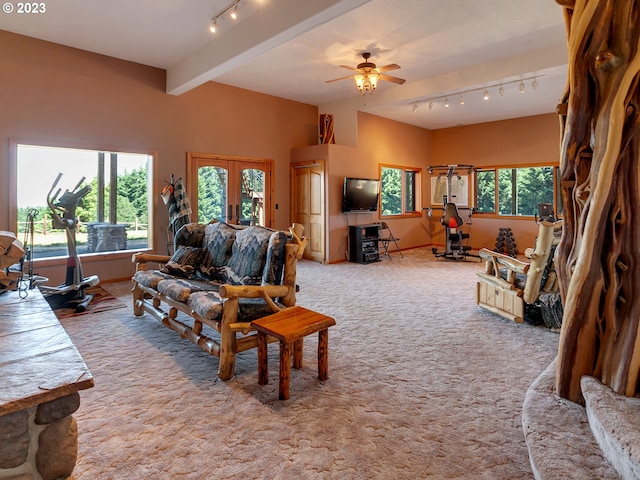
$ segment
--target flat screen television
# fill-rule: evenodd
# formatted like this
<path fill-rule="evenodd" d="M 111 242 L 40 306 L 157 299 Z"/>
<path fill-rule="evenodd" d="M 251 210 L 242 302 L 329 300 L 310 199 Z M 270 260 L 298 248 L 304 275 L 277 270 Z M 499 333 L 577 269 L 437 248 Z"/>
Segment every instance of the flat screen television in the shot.
<path fill-rule="evenodd" d="M 342 211 L 343 213 L 354 212 L 375 212 L 378 208 L 379 186 L 379 180 L 375 179 L 357 178 L 345 177 L 344 181 Z"/>

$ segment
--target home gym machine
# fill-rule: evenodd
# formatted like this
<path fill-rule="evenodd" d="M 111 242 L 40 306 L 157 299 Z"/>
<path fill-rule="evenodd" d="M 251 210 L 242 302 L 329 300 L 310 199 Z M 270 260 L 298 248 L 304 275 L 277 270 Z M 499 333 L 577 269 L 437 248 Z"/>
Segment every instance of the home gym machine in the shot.
<path fill-rule="evenodd" d="M 437 247 L 433 247 L 432 250 L 436 258 L 441 258 L 459 260 L 461 259 L 466 260 L 468 256 L 479 258 L 479 256 L 469 253 L 472 247 L 468 244 L 471 221 L 471 217 L 474 212 L 473 207 L 459 207 L 456 203 L 457 197 L 452 186 L 452 181 L 454 177 L 459 181 L 463 181 L 459 171 L 466 170 L 470 176 L 474 171 L 473 165 L 445 165 L 441 166 L 431 166 L 427 168 L 428 172 L 432 175 L 436 172 L 438 180 L 446 176 L 446 194 L 442 194 L 443 207 L 430 207 L 426 208 L 429 219 L 433 214 L 433 210 L 438 210 L 442 209 L 443 213 L 440 222 L 445 228 L 445 250 L 439 253 Z M 464 221 L 459 213 L 460 209 L 468 212 L 468 219 L 467 224 L 469 228 L 465 234 L 462 229 Z M 462 188 L 469 188 L 466 183 Z M 467 244 L 462 244 L 465 239 Z M 434 197 L 434 191 L 431 196 Z"/>
<path fill-rule="evenodd" d="M 94 296 L 86 293 L 86 288 L 99 284 L 99 279 L 97 275 L 84 278 L 80 259 L 77 253 L 76 232 L 78 221 L 76 210 L 80 202 L 92 189 L 89 185 L 82 186 L 85 176 L 81 179 L 71 191 L 67 190 L 60 196 L 61 190 L 56 188 L 63 174 L 59 173 L 47 196 L 47 202 L 51 211 L 54 228 L 65 229 L 68 253 L 65 283 L 58 286 L 39 285 L 40 290 L 53 308 L 75 307 L 76 312 L 84 312 Z"/>

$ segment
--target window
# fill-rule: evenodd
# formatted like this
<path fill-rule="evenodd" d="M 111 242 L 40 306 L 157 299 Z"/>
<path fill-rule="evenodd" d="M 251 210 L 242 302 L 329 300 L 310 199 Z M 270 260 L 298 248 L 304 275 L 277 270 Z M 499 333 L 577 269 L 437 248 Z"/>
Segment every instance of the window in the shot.
<path fill-rule="evenodd" d="M 381 165 L 381 215 L 385 216 L 400 215 L 416 215 L 419 211 L 418 199 L 420 180 L 420 170 L 415 168 L 405 167 L 393 167 Z"/>
<path fill-rule="evenodd" d="M 538 203 L 553 203 L 556 211 L 560 210 L 554 201 L 554 189 L 557 167 L 546 166 L 534 167 L 486 169 L 476 171 L 476 207 L 478 213 L 494 213 L 507 216 L 534 216 L 537 212 Z"/>
<path fill-rule="evenodd" d="M 16 148 L 16 168 L 17 226 L 18 238 L 22 241 L 33 223 L 33 245 L 32 259 L 67 256 L 66 229 L 54 228 L 52 221 L 52 212 L 46 201 L 49 194 L 56 204 L 67 191 L 74 192 L 86 185 L 91 190 L 73 203 L 78 224 L 76 228 L 77 250 L 80 254 L 150 248 L 149 226 L 150 210 L 149 196 L 152 161 L 152 155 L 148 154 L 101 151 L 18 144 Z"/>

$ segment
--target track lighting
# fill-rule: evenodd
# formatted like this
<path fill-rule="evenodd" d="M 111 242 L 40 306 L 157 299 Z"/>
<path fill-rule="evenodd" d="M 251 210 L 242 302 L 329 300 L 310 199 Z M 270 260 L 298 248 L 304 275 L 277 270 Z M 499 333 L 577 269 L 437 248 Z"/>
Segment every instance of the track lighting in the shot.
<path fill-rule="evenodd" d="M 224 19 L 225 15 L 229 13 L 229 17 L 233 20 L 237 20 L 238 16 L 238 6 L 241 0 L 234 0 L 214 16 L 211 18 L 212 22 L 209 28 L 211 33 L 216 33 L 218 28 L 217 24 L 219 19 Z"/>
<path fill-rule="evenodd" d="M 536 90 L 539 84 L 537 79 L 543 77 L 544 74 L 521 79 L 487 85 L 485 86 L 458 92 L 453 92 L 446 95 L 436 97 L 428 98 L 415 104 L 411 104 L 413 112 L 417 110 L 421 104 L 427 104 L 429 110 L 432 110 L 436 100 L 444 99 L 444 107 L 449 109 L 450 105 L 449 98 L 454 96 L 458 96 L 458 104 L 464 107 L 465 101 L 464 95 L 474 92 L 483 92 L 483 100 L 489 100 L 490 96 L 489 91 L 493 88 L 497 88 L 498 94 L 503 97 L 505 93 L 505 85 L 518 84 L 519 93 L 524 93 L 525 89 L 525 81 L 532 81 L 531 87 Z"/>

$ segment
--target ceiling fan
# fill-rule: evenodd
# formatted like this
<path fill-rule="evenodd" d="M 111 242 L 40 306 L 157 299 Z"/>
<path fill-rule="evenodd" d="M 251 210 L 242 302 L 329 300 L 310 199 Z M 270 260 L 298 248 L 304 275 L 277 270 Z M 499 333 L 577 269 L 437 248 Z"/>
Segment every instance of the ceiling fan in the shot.
<path fill-rule="evenodd" d="M 369 61 L 371 53 L 365 52 L 361 54 L 365 61 L 360 63 L 355 67 L 344 65 L 339 66 L 354 71 L 358 73 L 326 81 L 326 83 L 330 83 L 343 80 L 350 78 L 354 79 L 359 90 L 362 95 L 368 92 L 372 94 L 376 89 L 378 80 L 382 80 L 387 81 L 401 85 L 405 83 L 405 79 L 383 74 L 384 72 L 401 68 L 398 64 L 391 64 L 380 67 Z"/>

